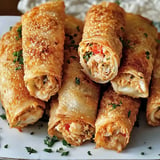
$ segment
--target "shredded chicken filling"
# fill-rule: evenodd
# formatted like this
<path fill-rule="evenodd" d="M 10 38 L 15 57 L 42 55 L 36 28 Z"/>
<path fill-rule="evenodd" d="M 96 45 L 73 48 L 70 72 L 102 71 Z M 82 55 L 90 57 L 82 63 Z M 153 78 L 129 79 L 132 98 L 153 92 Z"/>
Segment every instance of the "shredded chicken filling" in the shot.
<path fill-rule="evenodd" d="M 43 98 L 41 99 L 45 98 L 44 99 L 54 92 L 58 91 L 59 87 L 59 82 L 58 84 L 57 79 L 52 77 L 52 76 L 43 75 L 41 76 L 35 77 L 33 81 L 32 82 L 33 84 L 31 88 L 29 89 L 33 90 L 34 88 L 34 91 L 37 96 Z"/>
<path fill-rule="evenodd" d="M 126 74 L 123 74 L 119 75 L 118 80 L 117 79 L 115 80 L 118 86 L 122 88 L 124 87 L 128 87 L 128 91 L 127 89 L 126 92 L 129 92 L 129 88 L 138 92 L 141 93 L 145 92 L 145 87 L 143 79 L 143 77 L 136 77 L 133 75 L 125 73 Z"/>
<path fill-rule="evenodd" d="M 110 75 L 113 69 L 111 68 L 114 68 L 114 64 L 110 63 L 112 62 L 111 57 L 107 50 L 103 47 L 95 43 L 91 43 L 91 44 L 88 43 L 83 50 L 83 58 L 86 64 L 89 69 L 90 74 L 94 76 L 95 77 L 101 77 L 99 78 L 105 80 L 107 76 L 109 76 Z"/>
<path fill-rule="evenodd" d="M 92 137 L 94 133 L 94 129 L 91 125 L 82 123 L 80 122 L 76 122 L 68 123 L 61 121 L 56 127 L 55 129 L 60 132 L 62 133 L 63 137 L 67 140 L 71 141 L 77 144 L 78 145 L 86 141 L 86 140 L 90 140 Z"/>

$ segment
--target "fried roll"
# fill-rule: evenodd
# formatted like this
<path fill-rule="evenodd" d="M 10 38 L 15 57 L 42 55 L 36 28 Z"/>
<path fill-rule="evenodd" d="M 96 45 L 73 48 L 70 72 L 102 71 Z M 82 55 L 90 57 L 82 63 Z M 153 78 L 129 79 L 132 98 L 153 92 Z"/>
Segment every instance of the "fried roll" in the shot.
<path fill-rule="evenodd" d="M 101 4 L 97 5 L 93 5 L 89 10 L 86 16 L 85 21 L 83 36 L 82 40 L 79 47 L 80 62 L 83 68 L 83 72 L 89 76 L 92 80 L 98 83 L 106 83 L 112 79 L 116 76 L 118 72 L 118 68 L 120 64 L 120 60 L 122 55 L 122 44 L 119 38 L 119 37 L 123 37 L 124 33 L 125 23 L 125 13 L 123 9 L 115 3 L 111 3 L 103 2 Z"/>
<path fill-rule="evenodd" d="M 31 95 L 42 100 L 47 101 L 49 100 L 51 96 L 57 93 L 61 86 L 62 72 L 62 68 L 64 56 L 63 52 L 64 44 L 64 20 L 65 16 L 64 9 L 64 1 L 55 1 L 46 3 L 34 8 L 30 11 L 26 13 L 22 16 L 22 24 L 23 28 L 22 33 L 23 38 L 22 42 L 24 61 L 24 72 L 25 74 L 24 79 L 26 86 L 29 91 Z"/>
<path fill-rule="evenodd" d="M 126 146 L 129 142 L 131 132 L 133 127 L 136 120 L 136 117 L 138 113 L 140 105 L 140 101 L 127 96 L 119 95 L 110 87 L 107 91 L 105 91 L 101 101 L 100 103 L 100 107 L 97 119 L 95 125 L 95 132 L 96 130 L 95 137 L 96 147 L 102 147 L 106 149 L 108 149 L 115 150 L 119 152 L 126 147 Z"/>
<path fill-rule="evenodd" d="M 33 97 L 31 97 L 25 85 L 23 77 L 24 77 L 23 63 L 22 50 L 21 29 L 21 23 L 19 22 L 8 32 L 4 35 L 0 41 L 0 97 L 3 108 L 4 107 L 6 114 L 7 119 L 9 123 L 10 127 L 21 128 L 34 123 L 39 120 L 42 116 L 44 111 L 45 106 L 44 102 L 38 100 Z"/>
<path fill-rule="evenodd" d="M 157 44 L 155 40 L 156 38 L 157 40 L 157 29 L 153 26 L 151 21 L 138 15 L 131 14 L 127 14 L 126 19 L 126 34 L 125 38 L 121 40 L 124 46 L 123 56 L 121 66 L 120 66 L 118 74 L 111 82 L 114 89 L 117 93 L 134 97 L 136 98 L 141 97 L 148 97 L 149 93 L 149 85 L 153 68 L 153 65 L 156 53 L 156 48 Z"/>
<path fill-rule="evenodd" d="M 147 114 L 146 112 L 147 120 L 148 124 L 152 126 L 160 126 L 160 46 L 159 44 L 158 49 L 157 55 L 156 57 L 153 70 L 151 86 L 150 91 L 150 95 L 148 99 L 147 106 Z"/>
<path fill-rule="evenodd" d="M 69 143 L 76 146 L 80 145 L 84 142 L 91 139 L 94 134 L 95 129 L 95 123 L 98 104 L 99 94 L 100 87 L 89 79 L 81 70 L 81 65 L 79 64 L 79 60 L 77 51 L 75 48 L 78 44 L 81 38 L 82 30 L 83 23 L 80 21 L 72 17 L 68 17 L 66 20 L 65 31 L 66 29 L 65 52 L 65 59 L 64 72 L 62 88 L 60 89 L 58 98 L 58 102 L 52 103 L 51 104 L 50 116 L 48 130 L 48 134 L 51 136 L 55 135 L 59 137 L 62 137 Z M 58 105 L 57 110 L 53 111 L 57 105 Z M 74 41 L 74 46 L 73 44 Z"/>

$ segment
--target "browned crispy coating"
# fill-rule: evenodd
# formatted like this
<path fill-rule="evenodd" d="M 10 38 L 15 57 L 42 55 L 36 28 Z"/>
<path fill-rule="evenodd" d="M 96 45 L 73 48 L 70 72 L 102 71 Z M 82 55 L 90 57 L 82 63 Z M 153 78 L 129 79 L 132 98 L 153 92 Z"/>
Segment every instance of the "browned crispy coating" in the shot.
<path fill-rule="evenodd" d="M 100 103 L 100 107 L 95 126 L 96 134 L 95 132 L 95 137 L 96 147 L 102 147 L 106 149 L 108 149 L 115 150 L 119 152 L 123 150 L 129 142 L 131 132 L 137 116 L 139 110 L 140 104 L 140 100 L 131 98 L 131 97 L 120 95 L 113 91 L 111 87 L 105 91 L 103 95 L 102 99 Z"/>
<path fill-rule="evenodd" d="M 133 14 L 127 14 L 126 17 L 126 31 L 125 29 L 126 34 L 124 39 L 122 39 L 122 42 L 124 46 L 123 56 L 120 68 L 119 67 L 118 75 L 111 82 L 114 89 L 117 93 L 134 97 L 136 98 L 141 97 L 148 97 L 149 93 L 149 85 L 153 68 L 153 65 L 156 54 L 156 48 L 157 44 L 155 40 L 156 38 L 157 40 L 157 29 L 153 26 L 151 21 L 141 16 Z"/>
<path fill-rule="evenodd" d="M 42 117 L 45 106 L 44 102 L 43 102 L 32 97 L 30 95 L 25 85 L 23 77 L 24 77 L 23 63 L 20 64 L 19 61 L 15 61 L 15 59 L 19 56 L 15 56 L 16 52 L 21 52 L 23 55 L 22 46 L 22 40 L 19 35 L 17 31 L 21 27 L 21 23 L 20 22 L 16 24 L 16 25 L 12 27 L 11 31 L 7 32 L 2 38 L 0 41 L 0 97 L 3 108 L 4 107 L 6 114 L 7 119 L 9 123 L 10 127 L 21 128 L 34 123 L 40 119 Z"/>
<path fill-rule="evenodd" d="M 83 71 L 94 81 L 98 83 L 106 83 L 117 75 L 118 71 L 118 67 L 119 67 L 122 54 L 122 44 L 119 37 L 123 38 L 125 27 L 125 11 L 119 6 L 115 3 L 111 3 L 103 2 L 101 4 L 95 5 L 92 6 L 87 13 L 85 20 L 84 30 L 83 33 L 83 37 L 79 47 L 80 62 L 83 68 Z M 91 54 L 89 55 L 86 54 Z"/>
<path fill-rule="evenodd" d="M 48 101 L 52 95 L 55 95 L 61 87 L 62 71 L 63 60 L 64 54 L 63 55 L 64 41 L 64 21 L 65 17 L 64 8 L 64 1 L 53 1 L 45 3 L 38 6 L 29 11 L 22 16 L 22 27 L 23 25 L 22 34 L 23 38 L 22 43 L 24 55 L 24 71 L 25 75 L 24 78 L 26 86 L 29 91 L 31 95 L 45 101 Z"/>

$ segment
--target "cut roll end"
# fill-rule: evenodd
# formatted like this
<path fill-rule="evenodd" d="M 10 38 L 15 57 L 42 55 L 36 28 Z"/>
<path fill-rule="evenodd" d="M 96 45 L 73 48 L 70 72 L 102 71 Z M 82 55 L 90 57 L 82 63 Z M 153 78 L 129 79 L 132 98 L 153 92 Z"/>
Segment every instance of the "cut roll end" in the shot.
<path fill-rule="evenodd" d="M 90 140 L 91 140 L 94 134 L 94 129 L 91 125 L 83 123 L 84 122 L 80 122 L 74 121 L 76 122 L 71 122 L 71 123 L 66 121 L 62 121 L 58 123 L 56 127 L 55 125 L 54 131 L 55 129 L 54 133 L 55 131 L 54 135 L 61 134 L 62 134 L 65 140 L 72 145 L 78 146 L 85 142 L 85 141 Z"/>
<path fill-rule="evenodd" d="M 148 94 L 149 90 L 148 92 L 148 86 L 146 86 L 146 83 L 144 77 L 141 75 L 137 75 L 129 73 L 119 73 L 117 77 L 111 81 L 112 86 L 115 92 L 119 93 L 117 94 L 127 95 L 132 97 L 137 98 L 141 97 L 144 98 L 148 97 L 149 93 Z"/>
<path fill-rule="evenodd" d="M 94 81 L 98 83 L 102 83 L 102 84 L 106 83 L 111 80 L 117 75 L 118 71 L 119 63 L 116 63 L 120 61 L 121 60 L 118 60 L 117 56 L 111 56 L 111 55 L 109 50 L 110 49 L 96 43 L 85 43 L 85 45 L 82 41 L 79 48 L 80 62 L 83 68 L 82 72 L 83 71 L 86 74 Z"/>
<path fill-rule="evenodd" d="M 54 95 L 59 91 L 60 87 L 60 83 L 56 77 L 48 75 L 41 75 L 43 76 L 34 77 L 36 78 L 26 81 L 26 86 L 29 91 L 31 95 L 39 99 L 46 101 L 48 101 L 52 95 Z"/>
<path fill-rule="evenodd" d="M 154 126 L 160 126 L 160 106 L 156 107 L 158 106 L 154 107 L 154 108 L 151 113 L 147 110 L 147 121 L 149 125 Z"/>
<path fill-rule="evenodd" d="M 11 114 L 7 115 L 11 117 L 9 119 L 8 117 L 6 118 L 10 121 L 9 122 L 11 128 L 16 128 L 20 129 L 23 128 L 28 125 L 31 125 L 38 121 L 43 115 L 44 111 L 43 106 L 34 106 L 34 105 L 29 107 L 25 110 L 19 110 L 19 113 L 15 114 L 17 115 L 13 117 L 14 116 L 10 116 L 10 115 Z"/>
<path fill-rule="evenodd" d="M 116 151 L 120 152 L 125 148 L 129 141 L 129 137 L 126 132 L 125 130 L 125 132 L 118 127 L 114 124 L 110 124 L 108 125 L 107 125 L 103 127 L 97 131 L 95 137 L 96 145 L 97 149 L 98 147 L 102 147 L 106 149 L 116 150 Z"/>

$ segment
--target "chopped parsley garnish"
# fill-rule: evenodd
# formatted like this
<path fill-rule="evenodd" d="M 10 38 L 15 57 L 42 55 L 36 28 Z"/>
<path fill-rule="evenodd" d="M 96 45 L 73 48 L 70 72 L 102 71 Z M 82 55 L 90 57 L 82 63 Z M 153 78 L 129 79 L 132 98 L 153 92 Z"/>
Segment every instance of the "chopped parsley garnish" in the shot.
<path fill-rule="evenodd" d="M 76 28 L 79 33 L 80 31 L 80 29 L 78 25 Z"/>
<path fill-rule="evenodd" d="M 63 145 L 69 147 L 71 147 L 71 144 L 70 144 L 65 140 L 63 138 L 62 143 Z"/>
<path fill-rule="evenodd" d="M 86 152 L 89 153 L 87 154 L 91 156 L 92 155 L 91 151 Z"/>
<path fill-rule="evenodd" d="M 30 147 L 25 147 L 27 151 L 29 154 L 36 153 L 38 152 L 34 149 Z"/>
<path fill-rule="evenodd" d="M 5 114 L 1 114 L 0 117 L 1 119 L 6 120 L 6 115 Z"/>
<path fill-rule="evenodd" d="M 21 66 L 19 66 L 15 68 L 16 71 L 21 69 Z"/>
<path fill-rule="evenodd" d="M 72 38 L 71 43 L 74 44 L 75 42 L 74 38 L 73 40 Z"/>
<path fill-rule="evenodd" d="M 111 103 L 107 105 L 111 105 L 113 109 L 115 109 L 123 104 L 122 103 L 121 100 L 119 104 Z"/>
<path fill-rule="evenodd" d="M 50 153 L 54 152 L 53 151 L 53 150 L 49 148 L 45 148 L 43 151 Z"/>
<path fill-rule="evenodd" d="M 44 145 L 45 143 L 48 147 L 52 147 L 55 143 L 59 141 L 57 137 L 55 136 L 54 136 L 51 138 L 47 136 L 45 140 L 44 138 Z"/>
<path fill-rule="evenodd" d="M 22 26 L 23 25 L 19 26 L 17 30 L 18 34 L 18 37 L 21 38 L 22 38 Z"/>
<path fill-rule="evenodd" d="M 11 31 L 13 27 L 11 25 L 9 29 Z"/>
<path fill-rule="evenodd" d="M 13 63 L 19 62 L 20 65 L 23 65 L 23 61 L 22 52 L 23 54 L 22 50 L 18 51 L 13 52 L 13 56 L 16 58 L 13 60 Z M 19 66 L 14 69 L 17 70 L 21 69 L 21 66 Z"/>
<path fill-rule="evenodd" d="M 5 147 L 4 148 L 8 149 L 6 148 L 8 148 L 8 144 L 7 144 L 3 146 Z"/>
<path fill-rule="evenodd" d="M 129 110 L 128 113 L 128 118 L 129 118 L 131 114 L 131 110 Z"/>
<path fill-rule="evenodd" d="M 76 33 L 72 36 L 77 37 L 77 34 Z"/>
<path fill-rule="evenodd" d="M 78 85 L 80 85 L 80 78 L 76 77 L 75 78 L 75 83 Z"/>
<path fill-rule="evenodd" d="M 151 52 L 147 51 L 144 53 L 146 54 L 146 58 L 149 59 L 150 57 L 150 53 Z"/>
<path fill-rule="evenodd" d="M 160 39 L 156 39 L 156 42 L 160 44 Z"/>
<path fill-rule="evenodd" d="M 148 35 L 147 32 L 146 34 L 145 32 L 144 35 L 147 39 Z"/>
<path fill-rule="evenodd" d="M 144 155 L 146 153 L 142 152 L 141 151 L 141 155 Z"/>
<path fill-rule="evenodd" d="M 69 151 L 65 151 L 61 153 L 61 156 L 67 156 L 69 153 Z"/>
<path fill-rule="evenodd" d="M 147 148 L 151 150 L 152 148 L 152 146 L 150 146 Z"/>
<path fill-rule="evenodd" d="M 125 29 L 122 27 L 121 28 L 121 29 L 124 33 Z"/>
<path fill-rule="evenodd" d="M 121 37 L 119 38 L 124 48 L 129 49 L 127 48 L 132 48 L 131 43 L 131 41 L 126 39 L 126 40 Z"/>
<path fill-rule="evenodd" d="M 120 1 L 118 0 L 117 0 L 114 2 L 118 5 L 120 5 Z"/>
<path fill-rule="evenodd" d="M 75 56 L 70 56 L 70 58 L 74 59 L 78 58 Z"/>
<path fill-rule="evenodd" d="M 132 75 L 131 74 L 130 79 L 133 79 L 135 77 Z"/>
<path fill-rule="evenodd" d="M 55 151 L 61 153 L 61 156 L 67 156 L 69 153 L 69 151 L 65 151 L 61 146 L 60 148 Z"/>
<path fill-rule="evenodd" d="M 83 56 L 83 60 L 84 58 L 87 62 L 89 59 L 93 54 L 93 52 L 91 51 L 86 51 L 84 55 Z"/>
<path fill-rule="evenodd" d="M 34 132 L 31 132 L 30 135 L 34 135 Z"/>
<path fill-rule="evenodd" d="M 69 34 L 66 33 L 65 35 L 67 38 L 68 36 L 71 41 L 73 38 L 73 36 Z"/>

